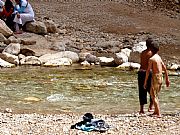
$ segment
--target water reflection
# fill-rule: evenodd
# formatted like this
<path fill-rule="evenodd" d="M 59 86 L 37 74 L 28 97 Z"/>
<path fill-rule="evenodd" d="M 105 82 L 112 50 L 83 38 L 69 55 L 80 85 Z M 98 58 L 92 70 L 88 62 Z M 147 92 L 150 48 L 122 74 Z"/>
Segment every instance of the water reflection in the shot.
<path fill-rule="evenodd" d="M 136 73 L 132 72 L 120 71 L 115 68 L 103 68 L 97 67 L 90 70 L 79 70 L 79 67 L 64 67 L 54 68 L 32 67 L 19 67 L 12 69 L 1 69 L 0 84 L 0 104 L 2 109 L 7 107 L 11 108 L 15 111 L 26 112 L 30 112 L 57 113 L 62 111 L 65 112 L 88 112 L 111 113 L 128 113 L 137 112 L 139 109 L 138 95 L 137 84 L 137 77 Z M 160 99 L 162 111 L 166 112 L 171 111 L 180 111 L 180 91 L 179 93 L 180 86 L 180 82 L 179 77 L 175 76 L 170 77 L 172 83 L 170 88 L 163 87 L 160 95 Z"/>

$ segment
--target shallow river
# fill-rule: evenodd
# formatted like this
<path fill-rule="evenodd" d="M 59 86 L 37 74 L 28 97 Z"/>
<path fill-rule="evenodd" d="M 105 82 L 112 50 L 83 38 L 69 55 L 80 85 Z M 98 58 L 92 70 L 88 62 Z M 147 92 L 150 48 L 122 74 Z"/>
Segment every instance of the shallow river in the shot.
<path fill-rule="evenodd" d="M 70 67 L 47 68 L 43 67 L 36 67 L 29 66 L 25 67 L 20 67 L 8 69 L 0 69 L 0 100 L 1 112 L 6 108 L 11 108 L 15 112 L 26 112 L 49 113 L 72 112 L 85 112 L 108 113 L 127 113 L 138 112 L 139 108 L 138 95 L 137 79 L 137 75 L 135 72 L 125 71 L 121 71 L 116 68 L 109 68 L 95 67 L 91 69 L 87 69 L 85 70 L 78 66 Z M 166 88 L 164 83 L 162 90 L 160 94 L 160 104 L 162 113 L 175 112 L 180 112 L 180 80 L 178 76 L 170 76 L 171 84 L 170 88 Z M 148 105 L 144 106 L 147 110 Z"/>

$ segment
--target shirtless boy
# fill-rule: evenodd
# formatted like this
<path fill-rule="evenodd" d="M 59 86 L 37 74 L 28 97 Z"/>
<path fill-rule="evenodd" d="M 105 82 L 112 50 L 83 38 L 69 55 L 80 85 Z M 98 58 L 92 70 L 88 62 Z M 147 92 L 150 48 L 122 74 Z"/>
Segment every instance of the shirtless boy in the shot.
<path fill-rule="evenodd" d="M 150 49 L 151 47 L 151 42 L 152 42 L 154 41 L 150 38 L 149 37 L 146 41 L 146 43 L 147 49 L 142 52 L 140 56 L 140 65 L 141 63 L 140 70 L 138 72 L 138 80 L 139 94 L 140 110 L 139 114 L 144 114 L 144 105 L 147 104 L 147 91 L 150 95 L 151 79 L 151 72 L 150 74 L 147 81 L 147 89 L 144 89 L 144 82 L 146 74 L 146 71 L 148 67 L 148 62 L 149 58 L 153 55 Z M 152 110 L 153 102 L 150 96 L 150 103 L 148 111 L 151 111 Z"/>
<path fill-rule="evenodd" d="M 151 98 L 152 98 L 155 109 L 153 115 L 156 115 L 157 117 L 161 117 L 160 109 L 159 104 L 158 95 L 160 91 L 163 79 L 163 75 L 162 73 L 164 70 L 166 81 L 166 86 L 169 87 L 170 83 L 168 76 L 167 70 L 166 67 L 161 58 L 158 54 L 159 48 L 159 44 L 157 42 L 153 41 L 152 43 L 152 47 L 151 50 L 153 54 L 153 56 L 149 59 L 148 66 L 146 73 L 146 77 L 144 82 L 144 86 L 145 90 L 147 87 L 147 82 L 150 71 L 151 69 L 152 71 L 152 82 L 150 92 Z"/>

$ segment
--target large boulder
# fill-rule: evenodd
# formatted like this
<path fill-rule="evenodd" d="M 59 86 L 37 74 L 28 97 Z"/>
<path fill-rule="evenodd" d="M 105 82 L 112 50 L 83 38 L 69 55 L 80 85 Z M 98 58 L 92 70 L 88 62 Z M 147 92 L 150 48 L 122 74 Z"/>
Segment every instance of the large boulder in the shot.
<path fill-rule="evenodd" d="M 0 56 L 0 58 L 10 63 L 17 65 L 19 65 L 19 60 L 18 56 L 14 55 L 4 52 L 5 53 L 1 53 Z"/>
<path fill-rule="evenodd" d="M 120 69 L 124 69 L 122 70 L 129 69 L 127 70 L 139 69 L 140 68 L 140 64 L 138 63 L 127 62 L 125 63 L 124 63 L 118 66 L 117 68 Z"/>
<path fill-rule="evenodd" d="M 140 42 L 134 45 L 133 49 L 132 47 L 132 52 L 130 53 L 129 60 L 131 62 L 140 63 L 140 53 L 146 49 L 147 47 L 146 46 L 146 42 L 144 41 L 145 42 Z"/>
<path fill-rule="evenodd" d="M 4 61 L 4 60 L 0 58 L 0 67 L 9 68 L 11 67 L 15 67 L 15 64 L 12 64 L 6 61 Z"/>
<path fill-rule="evenodd" d="M 46 62 L 58 59 L 63 58 L 70 58 L 72 61 L 74 63 L 79 61 L 79 57 L 77 53 L 69 51 L 63 51 L 61 52 L 60 52 L 52 54 L 46 54 L 40 57 L 40 61 L 41 59 L 42 63 L 46 63 Z"/>
<path fill-rule="evenodd" d="M 123 49 L 122 48 L 121 52 L 115 54 L 114 59 L 116 65 L 122 65 L 120 64 L 124 63 L 128 62 L 129 56 L 131 52 L 131 50 L 127 48 Z"/>
<path fill-rule="evenodd" d="M 8 37 L 12 35 L 13 33 L 13 31 L 6 25 L 4 21 L 0 19 L 0 34 L 1 32 L 4 36 Z"/>
<path fill-rule="evenodd" d="M 41 65 L 41 61 L 38 57 L 32 56 L 28 56 L 26 57 L 21 59 L 20 62 L 21 65 Z"/>
<path fill-rule="evenodd" d="M 85 58 L 85 62 L 86 60 L 87 62 L 92 64 L 92 63 L 96 64 L 99 63 L 99 58 L 94 55 L 90 54 L 87 54 Z"/>
<path fill-rule="evenodd" d="M 168 69 L 173 70 L 180 70 L 180 64 L 172 64 L 172 66 Z"/>
<path fill-rule="evenodd" d="M 20 44 L 18 43 L 12 43 L 10 44 L 4 49 L 2 53 L 8 53 L 14 55 L 18 55 L 20 51 Z"/>
<path fill-rule="evenodd" d="M 97 57 L 100 59 L 100 65 L 103 66 L 115 66 L 114 58 L 101 57 Z"/>
<path fill-rule="evenodd" d="M 47 30 L 46 25 L 42 22 L 38 21 L 35 21 L 27 23 L 25 27 L 26 31 L 32 32 L 33 33 L 40 34 L 44 35 L 47 34 Z"/>
<path fill-rule="evenodd" d="M 50 67 L 63 66 L 68 66 L 72 65 L 72 60 L 69 58 L 58 58 L 60 59 L 51 60 L 47 62 L 44 64 L 42 65 Z"/>

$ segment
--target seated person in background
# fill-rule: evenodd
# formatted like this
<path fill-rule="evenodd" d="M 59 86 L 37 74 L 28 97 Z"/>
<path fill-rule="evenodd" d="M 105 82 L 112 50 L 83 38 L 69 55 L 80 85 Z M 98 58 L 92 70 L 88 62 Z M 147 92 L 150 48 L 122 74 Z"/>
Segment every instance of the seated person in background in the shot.
<path fill-rule="evenodd" d="M 26 22 L 33 21 L 34 19 L 34 12 L 32 8 L 32 7 L 27 0 L 15 0 L 16 4 L 14 14 L 15 12 L 15 17 L 13 21 L 15 22 L 15 32 L 18 34 L 22 33 L 22 27 Z"/>
<path fill-rule="evenodd" d="M 14 18 L 12 14 L 14 11 L 14 7 L 12 2 L 10 1 L 12 0 L 6 0 L 5 2 L 5 6 L 3 1 L 0 1 L 0 10 L 1 8 L 0 13 L 0 18 L 5 21 L 6 25 L 13 30 L 14 26 L 13 19 Z"/>
<path fill-rule="evenodd" d="M 4 16 L 3 15 L 4 3 L 4 2 L 0 0 L 0 19 L 3 19 Z"/>

